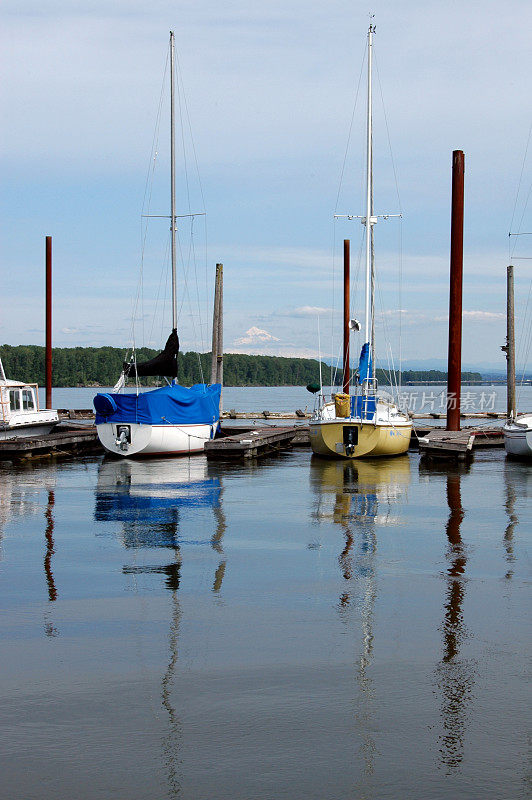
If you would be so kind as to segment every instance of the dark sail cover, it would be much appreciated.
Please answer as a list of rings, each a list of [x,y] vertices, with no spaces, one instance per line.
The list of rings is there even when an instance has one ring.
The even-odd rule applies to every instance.
[[[173,329],[167,341],[163,351],[153,358],[145,362],[136,364],[124,362],[123,369],[125,375],[134,377],[136,375],[140,377],[149,376],[165,376],[173,378],[177,377],[177,357],[179,350],[179,340],[176,329]]]

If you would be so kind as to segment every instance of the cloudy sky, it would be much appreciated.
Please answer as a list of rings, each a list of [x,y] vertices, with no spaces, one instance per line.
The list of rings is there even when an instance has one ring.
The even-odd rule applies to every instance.
[[[56,345],[129,345],[134,316],[136,342],[158,346],[167,333],[167,220],[153,219],[144,239],[142,213],[168,214],[167,96],[163,86],[169,29],[175,29],[183,94],[184,133],[177,149],[187,153],[187,171],[179,164],[177,213],[208,212],[180,223],[180,327],[183,349],[209,348],[209,305],[216,261],[224,264],[225,342],[226,351],[317,355],[319,326],[322,355],[335,355],[340,345],[341,240],[351,238],[354,316],[363,318],[360,258],[362,227],[358,221],[333,220],[334,213],[363,214],[363,174],[364,78],[355,104],[365,53],[369,5],[355,1],[270,0],[262,4],[246,1],[88,0],[5,0],[2,5],[3,141],[1,343],[43,343],[44,235],[54,236],[54,341]],[[383,360],[389,344],[409,362],[446,358],[452,150],[463,149],[466,160],[464,284],[464,363],[505,365],[499,347],[504,341],[505,282],[509,231],[532,231],[532,202],[527,203],[532,177],[532,142],[523,166],[532,117],[530,97],[532,6],[527,0],[464,2],[374,0],[370,8],[375,14],[375,202],[378,213],[402,213],[404,218],[379,222],[376,230],[378,339]],[[525,309],[532,266],[532,237],[513,238],[518,311]],[[162,94],[163,101],[155,157],[151,154]],[[154,163],[154,181],[145,188]]]

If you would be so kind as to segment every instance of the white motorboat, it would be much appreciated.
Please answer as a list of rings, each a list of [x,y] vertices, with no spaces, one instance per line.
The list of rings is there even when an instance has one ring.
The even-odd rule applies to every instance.
[[[37,384],[6,379],[3,366],[0,359],[0,439],[36,436],[49,433],[60,421],[56,410],[39,408],[38,388]]]

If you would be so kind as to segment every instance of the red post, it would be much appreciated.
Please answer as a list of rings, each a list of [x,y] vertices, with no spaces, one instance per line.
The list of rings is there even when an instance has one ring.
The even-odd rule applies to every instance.
[[[343,392],[349,394],[350,382],[350,366],[349,337],[350,331],[349,327],[350,313],[350,240],[344,240],[344,318],[343,331],[344,335],[343,346]]]
[[[449,333],[448,356],[447,413],[447,431],[460,431],[461,359],[462,325],[463,246],[464,192],[464,151],[453,151],[451,231],[450,272]]]
[[[46,310],[45,314],[46,318],[45,347],[45,376],[46,398],[45,407],[51,409],[52,407],[52,236],[46,236]]]

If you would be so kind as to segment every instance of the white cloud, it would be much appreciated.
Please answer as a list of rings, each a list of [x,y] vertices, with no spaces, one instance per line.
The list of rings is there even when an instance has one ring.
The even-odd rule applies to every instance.
[[[492,312],[480,310],[463,310],[463,316],[470,319],[480,321],[488,321],[488,322],[497,320],[497,321],[506,319],[506,315],[501,312]]]
[[[332,308],[321,307],[317,306],[303,306],[301,307],[274,312],[273,316],[289,317],[294,318],[313,318],[319,316],[329,315],[333,312]]]

